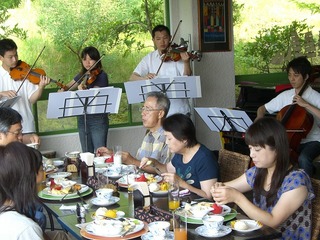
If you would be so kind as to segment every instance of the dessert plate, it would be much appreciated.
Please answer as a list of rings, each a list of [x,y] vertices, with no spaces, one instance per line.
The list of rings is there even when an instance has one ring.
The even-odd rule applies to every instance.
[[[243,220],[239,220],[231,221],[228,225],[231,229],[236,231],[245,233],[246,232],[251,232],[259,229],[263,226],[260,222],[253,220],[241,219]],[[236,222],[243,222],[247,225],[247,229],[237,229],[234,227]]]

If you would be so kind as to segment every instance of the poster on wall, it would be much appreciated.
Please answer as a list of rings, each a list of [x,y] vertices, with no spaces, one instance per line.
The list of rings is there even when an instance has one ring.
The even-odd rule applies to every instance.
[[[230,32],[231,28],[230,24],[231,12],[230,14],[231,6],[231,0],[198,0],[199,18],[199,29],[200,49],[202,52],[223,51],[231,51]]]

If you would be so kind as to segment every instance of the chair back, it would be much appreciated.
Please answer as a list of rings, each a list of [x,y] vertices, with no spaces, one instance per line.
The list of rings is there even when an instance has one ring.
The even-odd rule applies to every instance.
[[[312,178],[311,179],[311,180],[315,196],[312,203],[312,240],[317,240],[319,239],[320,231],[320,180]]]
[[[244,155],[239,153],[230,151],[225,149],[221,149],[220,151],[219,149],[219,155],[218,160],[220,171],[220,180],[221,182],[225,182],[230,181],[241,176],[248,169],[250,161],[250,157],[248,155]]]

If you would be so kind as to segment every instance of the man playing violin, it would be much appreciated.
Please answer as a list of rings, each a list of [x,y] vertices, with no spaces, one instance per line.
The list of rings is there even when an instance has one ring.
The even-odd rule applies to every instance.
[[[313,89],[308,85],[301,95],[299,94],[302,89],[311,75],[312,67],[310,63],[306,57],[298,57],[289,62],[287,66],[288,79],[293,88],[285,91],[281,93],[273,99],[264,105],[259,107],[257,111],[257,116],[256,120],[264,116],[266,112],[271,113],[278,112],[288,105],[296,104],[312,114],[313,118],[313,124],[309,133],[302,139],[298,148],[293,150],[299,153],[298,162],[300,167],[304,169],[311,177],[314,169],[313,166],[313,161],[320,153],[320,93]]]
[[[99,88],[108,86],[108,76],[106,72],[102,69],[101,57],[99,52],[94,46],[90,46],[83,49],[80,56],[81,56],[82,62],[81,71],[76,75],[72,81],[67,84],[66,88],[70,90],[76,90],[74,89],[83,90],[93,88]],[[79,136],[82,149],[83,152],[95,152],[97,148],[102,146],[106,146],[107,142],[107,136],[109,127],[109,123],[108,114],[103,113],[101,114],[90,114],[86,116],[86,124],[85,121],[84,116],[78,116],[77,118],[78,122]],[[64,92],[64,89],[59,90]]]
[[[34,117],[32,113],[31,105],[35,103],[41,96],[44,89],[46,85],[50,84],[50,78],[44,76],[40,76],[40,81],[38,85],[33,84],[27,78],[24,82],[22,81],[16,81],[11,78],[10,73],[11,69],[15,68],[18,64],[18,60],[17,45],[13,40],[9,39],[2,39],[0,42],[0,61],[2,62],[2,66],[0,68],[0,101],[12,98],[18,96],[22,97],[11,107],[16,110],[22,115],[23,119],[22,125],[23,143],[40,143],[40,138],[35,134],[35,130]]]
[[[178,61],[164,61],[162,64],[162,58],[168,49],[170,43],[171,37],[168,27],[161,25],[157,25],[152,31],[152,39],[157,49],[144,57],[134,70],[131,76],[130,75],[130,80],[141,80],[152,79],[156,77],[165,77],[186,76],[190,76],[192,72],[190,64],[190,55],[186,52],[180,52],[181,59]],[[175,113],[190,114],[190,107],[188,99],[170,99],[171,104],[168,116]],[[161,64],[161,68],[159,68]]]

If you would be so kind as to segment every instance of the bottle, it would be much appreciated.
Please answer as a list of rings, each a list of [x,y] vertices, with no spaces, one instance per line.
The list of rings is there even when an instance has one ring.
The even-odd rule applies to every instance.
[[[86,221],[86,210],[84,206],[81,206],[80,209],[80,223],[85,223]]]

